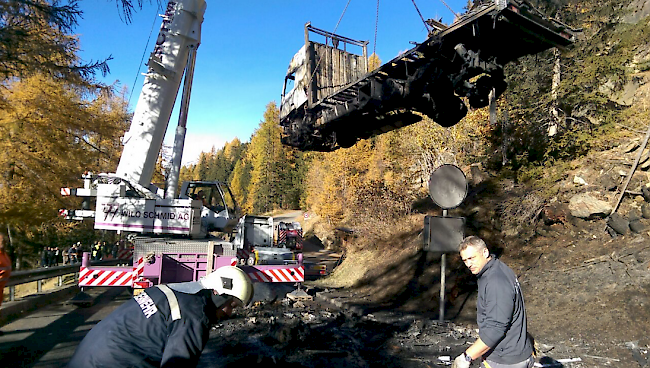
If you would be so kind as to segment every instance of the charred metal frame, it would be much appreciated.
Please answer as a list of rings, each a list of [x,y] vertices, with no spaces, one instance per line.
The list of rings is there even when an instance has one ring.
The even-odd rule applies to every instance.
[[[311,76],[316,67],[313,60],[308,60],[310,81],[307,102],[282,117],[280,123],[283,129],[282,143],[303,150],[330,151],[353,145],[358,140],[367,138],[420,121],[426,115],[442,126],[449,127],[460,121],[467,114],[467,107],[461,98],[466,98],[472,108],[488,106],[490,91],[494,90],[496,98],[506,90],[506,84],[503,69],[504,65],[525,55],[534,54],[553,47],[563,48],[573,43],[573,36],[569,27],[556,21],[544,18],[525,0],[501,0],[499,5],[494,1],[476,7],[448,27],[437,27],[429,36],[427,40],[369,73],[326,96],[318,98],[318,87]],[[323,31],[310,26],[305,28],[305,45],[310,45],[308,31],[314,32],[330,38],[354,44],[364,44],[364,59],[368,60],[364,43]]]

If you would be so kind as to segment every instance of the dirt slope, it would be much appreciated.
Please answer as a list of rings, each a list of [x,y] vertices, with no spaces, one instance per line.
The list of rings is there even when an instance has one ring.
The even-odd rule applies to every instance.
[[[577,194],[586,193],[609,203],[615,203],[621,185],[634,160],[635,151],[625,152],[630,140],[624,139],[612,144],[612,148],[593,153],[571,164],[557,182],[556,195],[551,200],[533,199],[541,196],[539,190],[492,178],[471,190],[463,206],[455,213],[468,219],[467,235],[476,234],[486,239],[492,251],[511,267],[519,277],[526,300],[530,329],[542,353],[556,359],[580,357],[582,362],[565,364],[571,367],[632,367],[645,365],[650,343],[650,220],[641,216],[641,208],[646,202],[641,194],[642,188],[649,180],[645,170],[636,172],[628,188],[632,193],[625,196],[617,212],[627,219],[637,219],[643,230],[613,237],[605,231],[606,220],[601,218],[587,220],[573,217],[568,209],[569,199]],[[440,275],[440,256],[420,251],[423,214],[436,214],[437,210],[431,205],[424,213],[414,215],[409,219],[410,229],[381,244],[365,245],[365,250],[350,252],[331,277],[319,284],[332,288],[348,305],[363,309],[365,313],[395,310],[413,313],[434,320],[438,320]],[[475,309],[476,287],[475,279],[454,254],[447,257],[447,277],[445,319],[461,326],[475,328]],[[588,185],[574,183],[574,176],[580,176]],[[362,243],[363,237],[352,240]],[[614,180],[613,186],[605,183]]]

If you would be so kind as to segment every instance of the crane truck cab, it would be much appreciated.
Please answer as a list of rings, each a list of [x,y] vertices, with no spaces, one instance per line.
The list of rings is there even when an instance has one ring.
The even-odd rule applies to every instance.
[[[191,199],[201,201],[202,206],[201,213],[201,220],[207,231],[218,231],[229,232],[236,226],[241,215],[240,210],[230,189],[226,183],[218,181],[190,181],[182,183],[179,199]]]

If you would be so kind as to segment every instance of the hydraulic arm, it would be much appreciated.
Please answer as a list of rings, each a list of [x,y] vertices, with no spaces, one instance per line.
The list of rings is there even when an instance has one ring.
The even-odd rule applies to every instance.
[[[206,7],[205,0],[170,0],[167,5],[155,47],[149,58],[148,69],[130,128],[123,138],[124,149],[116,172],[117,176],[150,189],[155,193],[157,189],[149,187],[172,111],[187,64],[190,53],[198,48],[200,41],[200,32]]]

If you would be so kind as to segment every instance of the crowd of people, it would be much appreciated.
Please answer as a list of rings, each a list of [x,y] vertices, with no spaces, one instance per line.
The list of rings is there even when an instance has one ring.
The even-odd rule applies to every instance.
[[[115,259],[117,258],[120,246],[124,246],[119,241],[115,242],[112,246],[108,245],[106,241],[97,241],[93,246],[91,250],[91,254],[92,260]]]
[[[91,252],[91,260],[98,261],[96,260],[114,259],[118,258],[119,251],[125,247],[125,243],[121,241],[117,241],[112,245],[108,245],[106,241],[98,241],[89,247],[84,245],[80,242],[75,243],[67,249],[62,250],[58,247],[44,247],[41,256],[41,267],[52,267],[62,265],[69,265],[81,262],[82,258],[83,252]]]

